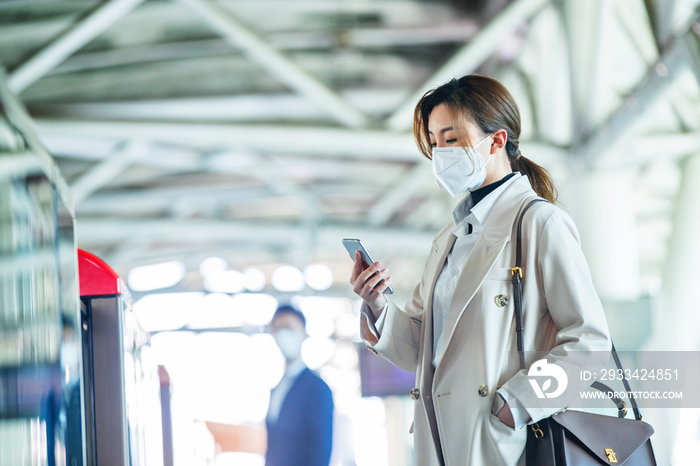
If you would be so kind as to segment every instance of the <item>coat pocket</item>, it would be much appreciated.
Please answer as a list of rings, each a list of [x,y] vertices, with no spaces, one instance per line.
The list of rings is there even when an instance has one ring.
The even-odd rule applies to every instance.
[[[511,268],[505,267],[493,267],[485,277],[486,280],[492,280],[511,281],[512,277],[511,272]]]

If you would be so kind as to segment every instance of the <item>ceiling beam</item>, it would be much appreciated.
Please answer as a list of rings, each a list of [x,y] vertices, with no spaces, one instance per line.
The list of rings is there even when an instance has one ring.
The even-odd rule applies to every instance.
[[[477,32],[479,27],[475,21],[462,20],[418,27],[388,28],[354,28],[342,36],[343,44],[335,31],[288,31],[271,33],[267,36],[270,44],[279,50],[292,51],[327,50],[342,46],[361,49],[383,49],[391,47],[403,47],[460,43],[470,40]],[[231,45],[220,39],[204,39],[202,40],[187,40],[123,47],[103,51],[87,52],[73,55],[52,72],[61,73],[83,71],[128,64],[209,56],[231,55]]]
[[[590,168],[602,165],[614,165],[623,157],[625,150],[612,151],[617,145],[633,128],[635,124],[662,95],[669,85],[674,82],[677,74],[689,60],[692,69],[692,54],[689,50],[693,43],[697,43],[697,34],[691,27],[699,16],[695,13],[685,29],[665,46],[661,51],[659,60],[650,68],[647,74],[616,111],[603,123],[589,132],[582,146],[578,151],[580,155]]]
[[[292,196],[300,200],[304,207],[304,213],[303,217],[308,220],[319,221],[323,216],[323,206],[317,197],[302,185],[297,184],[290,180],[288,176],[275,160],[265,155],[257,154],[253,156],[255,162],[250,170],[250,174],[265,182],[271,191],[283,196]]]
[[[282,82],[301,93],[305,95],[328,111],[330,115],[342,124],[351,127],[364,127],[368,125],[369,121],[366,116],[351,105],[338,94],[281,53],[271,45],[243,24],[228,10],[209,0],[179,0],[189,6],[200,15],[217,31],[223,35],[230,44],[239,49]]]
[[[56,137],[77,136],[87,138],[124,140],[134,138],[148,139],[149,141],[213,151],[228,149],[239,151],[243,148],[260,153],[278,153],[302,155],[331,156],[407,161],[416,161],[421,159],[411,135],[388,133],[384,131],[356,130],[338,128],[278,125],[159,123],[154,122],[78,121],[37,119],[38,130],[41,135]]]
[[[566,0],[559,3],[558,7],[562,20],[564,36],[568,50],[569,74],[571,106],[571,146],[575,148],[579,145],[581,137],[589,132],[596,122],[596,113],[601,81],[601,57],[604,57],[604,18],[611,6],[610,2],[606,0],[590,0],[583,2],[576,0]]]
[[[328,119],[326,111],[303,95],[292,93],[258,93],[252,94],[159,99],[128,100],[93,102],[45,103],[40,101],[30,103],[29,107],[35,117],[111,120],[142,120],[173,121],[240,122],[288,121],[292,120],[324,122]],[[370,89],[348,90],[341,93],[346,100],[368,115],[381,115],[391,111],[405,95],[404,89],[384,89]]]
[[[509,34],[512,34],[516,27],[527,21],[539,12],[551,0],[516,0],[491,21],[470,41],[464,46],[445,64],[439,69],[388,118],[387,123],[388,128],[395,131],[408,131],[411,127],[415,105],[427,91],[456,77],[460,77],[473,72],[491,56]]]
[[[71,215],[75,216],[75,204],[68,186],[59,169],[54,159],[45,149],[36,135],[34,123],[22,104],[6,85],[6,76],[3,70],[0,66],[0,106],[10,122],[17,132],[21,134],[24,143],[37,159],[37,163],[30,162],[27,169],[36,170],[36,165],[40,165],[43,172],[54,185],[59,198]]]
[[[132,66],[116,66],[84,72],[51,73],[22,93],[23,100],[29,105],[36,103],[69,103],[138,101],[142,100],[241,96],[254,94],[281,95],[291,90],[284,83],[271,74],[263,71],[259,65],[231,48],[231,53],[224,55],[206,56],[169,60],[157,60]],[[355,55],[338,66],[337,56],[329,52],[302,51],[294,53],[294,62],[323,82],[338,82],[343,88],[338,90],[345,99],[346,92],[357,83],[376,83],[369,86],[390,88],[395,92],[404,92],[397,101],[405,96],[405,92],[414,87],[421,81],[421,74],[415,72],[415,63],[408,58],[385,51]],[[292,88],[290,93],[298,95],[315,107],[324,108]],[[328,115],[328,111],[322,111],[323,122],[334,122]],[[384,114],[388,113],[399,103],[394,103],[394,107],[381,110]],[[365,90],[363,86],[357,85],[358,92]]]
[[[376,227],[386,224],[410,198],[431,184],[433,180],[429,164],[418,162],[413,168],[409,169],[407,174],[393,187],[386,192],[374,205],[367,215],[367,223],[369,226]]]
[[[111,144],[127,139],[142,139],[164,145],[164,155],[168,147],[179,146],[181,152],[194,149],[202,151],[220,151],[226,149],[238,152],[248,150],[263,154],[277,154],[305,156],[338,157],[352,159],[367,159],[379,161],[424,162],[424,158],[420,155],[410,134],[398,134],[385,131],[363,130],[323,127],[280,125],[208,124],[172,123],[125,121],[64,120],[36,119],[38,133],[51,145],[53,140],[58,143],[69,138],[82,138],[96,150],[103,151]],[[535,161],[562,161],[565,153],[564,149],[550,144],[526,141],[521,143],[522,151]],[[183,154],[182,163],[196,165],[196,155]],[[69,146],[64,147],[61,156],[70,156]]]
[[[267,186],[244,185],[240,186],[233,186],[221,184],[213,184],[206,186],[197,186],[138,189],[126,189],[95,194],[80,204],[77,208],[78,215],[95,215],[134,216],[149,215],[165,212],[174,204],[184,200],[199,205],[224,205],[229,206],[269,200],[273,203],[281,197],[274,195]],[[359,195],[378,195],[381,188],[358,184],[335,183],[326,185],[310,185],[306,188],[314,197],[332,200],[337,197],[347,198]],[[4,174],[5,163],[0,163],[0,174]],[[6,157],[2,157],[0,162],[4,161]]]
[[[115,178],[125,170],[132,163],[137,159],[142,157],[148,152],[148,145],[142,141],[138,140],[134,140],[126,143],[105,159],[89,169],[78,178],[71,186],[76,205],[82,202],[95,192]]]
[[[8,86],[13,93],[19,94],[71,55],[107,29],[121,18],[125,16],[145,0],[110,0],[98,8],[36,54],[26,62],[18,67],[9,78]]]
[[[8,154],[4,153],[0,158],[0,181],[4,182],[7,180],[20,179],[43,174],[43,167],[40,159],[34,153],[28,152],[19,152]]]
[[[656,43],[652,26],[649,22],[649,18],[644,7],[636,0],[620,0],[614,3],[616,17],[623,30],[630,40],[630,43],[635,47],[642,58],[649,66],[658,60],[658,48]]]
[[[285,247],[295,244],[300,235],[307,236],[309,228],[302,225],[274,222],[206,221],[188,221],[177,219],[125,219],[80,217],[78,225],[79,231],[78,244],[102,245],[106,246],[127,241],[133,236],[133,232],[138,232],[139,241],[161,244],[187,244],[196,243],[204,245],[214,243],[264,244]],[[427,250],[434,237],[435,231],[428,232],[403,228],[374,228],[355,225],[330,224],[315,227],[316,246],[334,249],[341,248],[341,238],[351,237],[362,238],[366,244],[392,250]]]

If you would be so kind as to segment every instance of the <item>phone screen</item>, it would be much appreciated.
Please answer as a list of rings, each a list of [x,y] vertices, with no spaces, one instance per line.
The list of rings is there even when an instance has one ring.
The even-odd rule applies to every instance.
[[[348,252],[350,256],[353,261],[355,260],[355,252],[360,251],[363,263],[364,269],[375,262],[372,257],[359,239],[343,239],[343,244]],[[384,294],[393,294],[394,292],[393,288],[390,285],[384,292]]]

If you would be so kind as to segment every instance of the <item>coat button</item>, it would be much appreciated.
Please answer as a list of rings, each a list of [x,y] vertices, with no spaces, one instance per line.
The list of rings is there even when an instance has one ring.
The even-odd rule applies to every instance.
[[[415,388],[410,391],[410,398],[415,401],[419,399],[420,395],[420,392],[418,388]]]
[[[506,306],[508,302],[508,298],[502,294],[498,294],[494,299],[495,303],[498,307],[502,307]]]
[[[488,394],[488,390],[486,385],[480,385],[478,392],[481,397],[486,397]]]

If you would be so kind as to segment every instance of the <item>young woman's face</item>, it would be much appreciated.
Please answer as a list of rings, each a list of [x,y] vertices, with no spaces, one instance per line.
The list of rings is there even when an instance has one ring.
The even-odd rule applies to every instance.
[[[446,104],[440,104],[433,109],[428,118],[428,126],[431,147],[469,146],[473,147],[486,136],[479,130],[475,124],[465,118],[460,122],[453,122],[451,114]],[[480,153],[484,160],[488,160],[486,167],[486,177],[483,186],[499,180],[512,171],[510,163],[505,152],[505,145],[507,141],[507,134],[505,130],[500,129],[489,135],[492,136],[475,149]],[[461,140],[460,135],[466,134],[467,140]],[[463,124],[461,128],[453,128],[457,124]],[[489,161],[490,154],[494,155]]]
[[[429,134],[431,147],[469,146],[473,146],[484,137],[471,121],[463,121],[464,128],[454,128],[453,126],[458,123],[452,121],[452,116],[446,104],[443,103],[436,106],[429,115],[428,124]],[[469,140],[465,141],[459,140],[459,134],[463,131],[467,133]],[[489,146],[485,143],[476,150],[483,150],[482,146]]]

